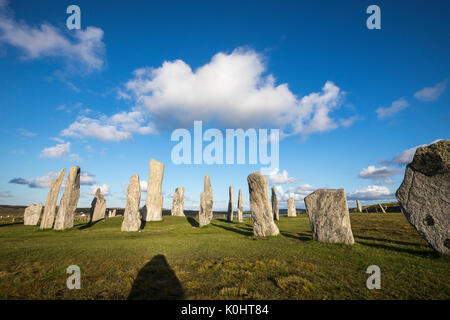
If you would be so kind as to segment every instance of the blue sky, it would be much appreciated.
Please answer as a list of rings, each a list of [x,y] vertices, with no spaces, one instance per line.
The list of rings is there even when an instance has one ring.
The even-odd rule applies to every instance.
[[[0,203],[24,205],[45,201],[49,179],[62,168],[79,164],[84,175],[79,206],[88,206],[93,198],[92,189],[102,185],[109,206],[125,207],[125,192],[130,176],[138,172],[141,180],[147,180],[149,159],[154,158],[166,164],[163,186],[166,209],[171,207],[170,194],[179,186],[185,186],[186,208],[197,208],[205,174],[210,174],[216,209],[226,208],[229,185],[234,185],[236,200],[239,187],[244,191],[244,201],[248,207],[247,175],[260,169],[261,165],[175,165],[171,159],[171,150],[177,143],[169,141],[172,131],[177,128],[193,129],[193,120],[202,120],[205,128],[279,128],[284,134],[280,142],[279,170],[268,176],[270,185],[276,185],[284,208],[287,197],[294,197],[298,208],[305,207],[302,198],[317,188],[344,188],[351,207],[358,198],[365,204],[390,200],[403,179],[404,168],[418,146],[449,137],[450,22],[448,18],[449,1],[344,1],[157,1],[10,1],[0,0],[0,90],[1,140]],[[73,3],[81,8],[81,30],[68,30],[66,8]],[[373,3],[381,8],[381,30],[368,30],[366,8]]]

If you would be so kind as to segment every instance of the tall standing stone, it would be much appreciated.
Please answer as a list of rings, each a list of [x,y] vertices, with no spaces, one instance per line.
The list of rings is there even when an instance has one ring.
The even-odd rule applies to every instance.
[[[227,217],[227,221],[233,221],[233,188],[231,185],[229,188],[229,197],[228,206]]]
[[[48,229],[52,228],[55,219],[56,211],[56,205],[59,193],[64,177],[66,169],[64,167],[59,173],[56,180],[51,179],[49,191],[48,193],[43,215],[40,226],[40,229]]]
[[[42,203],[38,203],[40,204],[34,204],[26,208],[24,214],[24,225],[37,225],[38,222],[40,218],[42,211],[43,208]]]
[[[173,198],[171,213],[171,215],[176,216],[185,216],[184,211],[184,187],[177,187],[175,191]]]
[[[317,241],[333,243],[338,243],[353,244],[354,240],[351,228],[350,220],[345,192],[344,189],[319,189],[310,194],[304,199],[308,216],[310,221],[312,231],[313,239]]]
[[[149,175],[147,188],[146,203],[146,208],[144,216],[142,217],[144,221],[162,221],[162,207],[163,203],[162,190],[162,184],[164,172],[164,164],[153,159],[150,159],[149,168]]]
[[[116,211],[117,213],[116,209],[113,209],[112,214],[111,212],[111,217],[115,217],[116,215]]]
[[[199,226],[201,227],[205,225],[209,224],[213,217],[213,193],[212,188],[210,183],[210,179],[209,175],[205,175],[204,180],[204,190],[200,195],[199,218]]]
[[[412,162],[407,165],[403,181],[396,193],[396,196],[402,212],[410,223],[427,242],[436,250],[441,253],[450,255],[450,140],[441,140],[431,145],[417,148]]]
[[[106,201],[102,193],[100,188],[97,188],[96,193],[95,191],[95,196],[91,204],[91,216],[90,221],[91,223],[105,218],[106,208]]]
[[[279,210],[277,196],[276,191],[274,186],[272,186],[271,189],[271,202],[273,214],[274,220],[279,220]]]
[[[383,213],[387,213],[386,212],[384,208],[381,204],[378,204],[380,208]]]
[[[357,210],[359,213],[362,213],[362,208],[361,204],[359,200],[356,200]]]
[[[139,177],[138,173],[130,177],[130,181],[127,190],[127,198],[126,205],[123,222],[122,221],[121,231],[137,231],[141,228],[140,210],[139,210],[141,195],[141,190]]]
[[[238,218],[238,222],[243,222],[243,204],[242,191],[243,190],[239,189],[238,198],[237,212]]]
[[[268,195],[268,182],[265,176],[258,172],[251,173],[247,179],[249,187],[251,213],[253,222],[253,230],[255,236],[274,236],[279,234],[279,230],[274,222],[272,209]]]
[[[287,203],[288,205],[288,217],[295,217],[297,216],[295,203],[293,198],[289,198]]]
[[[55,221],[54,230],[62,230],[72,228],[74,223],[74,218],[75,212],[80,195],[80,167],[74,166],[70,168],[67,180],[65,186],[63,195],[60,201],[60,203]]]

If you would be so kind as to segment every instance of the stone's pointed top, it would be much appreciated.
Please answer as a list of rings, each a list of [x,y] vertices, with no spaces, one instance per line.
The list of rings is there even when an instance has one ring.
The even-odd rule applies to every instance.
[[[409,165],[415,170],[420,172],[428,176],[433,176],[439,174],[450,173],[450,140],[441,140],[428,146],[419,147],[416,151],[413,160]]]

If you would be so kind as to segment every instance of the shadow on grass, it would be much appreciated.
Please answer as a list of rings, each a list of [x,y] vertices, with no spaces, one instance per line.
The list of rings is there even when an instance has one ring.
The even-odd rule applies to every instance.
[[[186,217],[187,221],[189,222],[192,227],[199,227],[199,224],[195,218],[191,217],[187,216],[189,217]]]
[[[312,240],[312,236],[311,234],[303,233],[292,233],[288,232],[280,231],[280,234],[285,237],[291,238],[297,240],[306,241],[310,241]]]
[[[253,232],[249,232],[239,228],[234,228],[218,224],[212,223],[211,224],[211,225],[217,227],[227,230],[227,231],[231,231],[242,235],[249,236],[253,236]],[[226,221],[225,219],[224,221]]]
[[[77,228],[80,230],[84,230],[89,228],[100,222],[105,220],[106,219],[102,219],[98,220],[94,222],[89,222]]]
[[[10,223],[0,224],[0,227],[10,226],[12,225],[16,225],[23,224],[23,222],[13,222],[15,223]]]
[[[355,239],[370,240],[374,241],[387,242],[387,243],[403,245],[410,246],[415,246],[419,247],[424,245],[425,244],[407,242],[403,241],[394,240],[379,238],[364,236],[353,235]]]
[[[147,221],[143,220],[141,220],[141,225],[139,229],[142,230],[145,228],[146,224]]]
[[[427,258],[432,258],[436,259],[440,257],[441,256],[438,252],[429,250],[418,250],[406,248],[391,246],[383,244],[371,243],[358,241],[357,243],[358,243],[362,245],[379,249],[382,249],[397,252],[406,253],[410,254]]]
[[[155,255],[139,272],[133,284],[127,300],[177,300],[185,298],[185,294],[181,284],[173,271],[170,267],[164,255]]]

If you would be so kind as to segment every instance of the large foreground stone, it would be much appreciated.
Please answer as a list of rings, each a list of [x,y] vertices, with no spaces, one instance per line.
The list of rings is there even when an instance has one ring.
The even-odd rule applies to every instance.
[[[204,180],[204,191],[202,192],[200,196],[199,217],[199,226],[201,227],[206,225],[209,224],[213,217],[213,195],[212,188],[210,183],[210,179],[209,175],[205,175]]]
[[[173,198],[171,213],[171,215],[176,216],[185,216],[184,211],[184,187],[177,187],[175,191]]]
[[[441,253],[450,255],[450,140],[443,140],[428,146],[418,148],[411,163],[407,165],[403,182],[395,194],[399,202],[401,210],[407,219],[425,240],[436,250]]]
[[[359,213],[362,213],[362,208],[361,204],[359,200],[356,200],[357,210]]]
[[[279,230],[274,222],[272,208],[268,196],[268,182],[265,176],[258,172],[251,173],[247,179],[249,187],[251,213],[253,222],[253,230],[255,236],[274,236],[279,234]]]
[[[162,190],[162,184],[164,172],[164,164],[153,159],[150,159],[149,168],[149,173],[147,189],[146,202],[146,208],[144,216],[142,217],[144,221],[162,221],[162,207],[163,203]]]
[[[60,201],[60,203],[55,221],[54,230],[62,230],[67,229],[73,227],[75,212],[80,195],[80,167],[74,166],[70,168],[68,177],[65,184],[64,193]]]
[[[228,204],[227,217],[227,221],[233,221],[233,188],[231,185],[229,188],[229,199]]]
[[[338,243],[353,244],[354,240],[351,228],[347,202],[345,193],[343,189],[319,189],[309,195],[304,199],[308,216],[310,221],[312,231],[313,239],[317,241],[333,243]]]
[[[238,218],[238,222],[243,222],[243,204],[242,191],[243,190],[239,189],[238,197],[237,214]]]
[[[126,205],[123,222],[122,221],[121,231],[138,231],[141,226],[141,221],[139,208],[140,204],[141,194],[140,182],[138,174],[136,174],[130,177],[130,181],[127,190],[127,198]]]
[[[42,203],[38,203],[40,204],[34,204],[26,208],[24,214],[24,225],[37,225],[38,222],[40,218],[42,211],[43,208]]]
[[[55,219],[56,211],[56,205],[59,194],[60,188],[62,184],[64,177],[66,169],[64,167],[59,173],[56,180],[51,180],[48,194],[44,209],[44,211],[40,226],[41,229],[48,229],[52,228]]]
[[[106,200],[105,200],[100,188],[97,188],[96,193],[95,191],[95,196],[91,204],[91,214],[90,221],[91,223],[105,218],[106,208]]]
[[[277,196],[276,191],[274,186],[272,186],[271,189],[271,202],[273,214],[274,220],[279,220],[279,210]]]
[[[287,203],[288,207],[287,214],[288,212],[288,217],[296,217],[297,215],[294,199],[293,198],[289,198]]]

